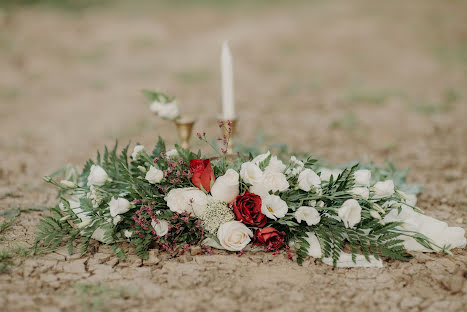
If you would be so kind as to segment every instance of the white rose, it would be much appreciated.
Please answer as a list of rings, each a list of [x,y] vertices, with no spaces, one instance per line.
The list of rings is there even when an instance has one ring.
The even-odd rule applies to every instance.
[[[279,172],[268,171],[263,174],[261,179],[250,187],[250,192],[263,196],[268,195],[269,191],[273,191],[273,193],[278,191],[283,192],[289,188],[289,184],[285,175]]]
[[[262,203],[261,212],[267,216],[268,218],[276,220],[280,218],[284,217],[288,210],[288,208],[287,203],[278,196],[276,195],[267,195],[262,197]]]
[[[194,188],[187,188],[185,195],[186,200],[191,207],[195,215],[199,217],[203,214],[207,206],[207,201],[208,199],[206,194],[202,191],[197,188],[192,187]]]
[[[368,186],[370,185],[371,177],[371,171],[369,170],[358,170],[354,172],[355,185],[360,186]]]
[[[349,193],[360,198],[367,200],[369,197],[369,189],[365,187],[355,187],[349,191]]]
[[[161,182],[164,176],[163,171],[162,171],[158,169],[153,166],[152,165],[147,173],[146,172],[145,178],[148,182],[152,184],[156,184]]]
[[[374,194],[373,197],[376,198],[383,198],[388,197],[394,194],[394,184],[392,180],[387,180],[383,182],[377,182],[373,187]]]
[[[133,152],[131,156],[133,160],[136,160],[140,152],[142,152],[144,150],[144,146],[142,145],[136,145],[134,148]]]
[[[269,172],[270,171],[274,172],[283,173],[286,168],[286,165],[280,160],[275,156],[272,156],[268,165],[265,169],[265,172]]]
[[[94,185],[101,186],[105,184],[106,182],[110,180],[107,174],[103,168],[97,165],[92,165],[90,171],[90,175],[89,173],[87,185],[89,186]]]
[[[251,162],[246,162],[241,165],[240,175],[244,182],[252,185],[258,183],[262,177],[263,173],[259,167],[255,164]]]
[[[116,199],[112,198],[109,204],[110,213],[112,217],[116,217],[118,215],[123,214],[130,210],[130,202],[124,198],[120,198]]]
[[[179,213],[187,212],[188,213],[193,213],[192,207],[190,206],[185,197],[186,188],[178,188],[178,189],[174,189],[170,190],[168,194],[166,195],[164,199],[167,203],[167,205],[171,211]]]
[[[222,247],[230,251],[240,251],[244,249],[246,245],[250,242],[253,235],[252,231],[242,223],[238,221],[230,221],[220,225],[218,231],[217,236]]]
[[[330,179],[332,175],[334,181],[337,178],[342,171],[343,170],[335,169],[321,168],[320,171],[320,177],[321,181],[326,181],[327,183]]]
[[[257,165],[258,165],[263,161],[270,156],[270,151],[267,152],[263,154],[261,154],[255,157],[251,162]]]
[[[150,111],[156,114],[158,114],[161,108],[164,104],[163,104],[158,101],[153,101],[155,102],[151,103],[150,107]]]
[[[217,178],[211,189],[211,194],[214,199],[228,203],[232,202],[239,194],[239,175],[236,171],[232,169],[228,169],[224,175]]]
[[[315,208],[306,206],[301,206],[295,211],[294,215],[299,224],[303,221],[305,221],[306,222],[308,226],[317,225],[320,221],[320,215],[318,211]]]
[[[198,216],[201,215],[207,205],[207,197],[203,192],[196,188],[192,187],[188,188],[171,189],[164,199],[167,203],[167,205],[171,211],[179,213],[187,212],[188,213],[194,213]]]
[[[360,222],[361,218],[361,210],[362,210],[358,202],[354,199],[347,199],[343,204],[338,210],[338,215],[344,223],[345,227],[350,228],[351,228],[355,225]]]
[[[298,179],[299,188],[304,191],[308,192],[313,188],[311,187],[318,188],[319,188],[321,182],[320,178],[313,170],[309,169],[306,169],[300,173]]]
[[[168,232],[168,222],[164,220],[158,220],[158,222],[157,222],[154,220],[152,220],[151,224],[156,233],[157,236],[161,237],[165,236]]]
[[[161,118],[169,120],[173,120],[179,117],[179,110],[176,101],[173,101],[173,102],[162,104],[159,108],[158,114]]]

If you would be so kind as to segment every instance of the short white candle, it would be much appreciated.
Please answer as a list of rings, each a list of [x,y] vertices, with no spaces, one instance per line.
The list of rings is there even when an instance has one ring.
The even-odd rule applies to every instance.
[[[222,83],[222,118],[225,120],[234,119],[235,117],[234,90],[233,83],[233,66],[232,57],[229,46],[227,41],[224,41],[222,46],[221,61]]]

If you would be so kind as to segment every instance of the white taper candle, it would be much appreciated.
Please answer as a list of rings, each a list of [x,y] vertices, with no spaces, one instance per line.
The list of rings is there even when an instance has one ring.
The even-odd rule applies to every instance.
[[[226,120],[235,118],[234,89],[233,82],[233,66],[232,57],[229,46],[227,41],[224,41],[222,46],[221,61],[222,83],[222,119]]]

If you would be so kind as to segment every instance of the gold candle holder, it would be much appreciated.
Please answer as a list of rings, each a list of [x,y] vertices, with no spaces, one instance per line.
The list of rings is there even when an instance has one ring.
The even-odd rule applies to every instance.
[[[229,155],[233,155],[233,149],[234,145],[233,142],[233,138],[236,128],[237,122],[237,118],[226,119],[220,118],[218,121],[220,127],[222,132],[222,134],[227,140],[227,154]]]
[[[195,124],[196,120],[195,118],[184,116],[186,117],[181,117],[175,120],[174,120],[181,143],[181,146],[186,149],[190,149],[190,140],[194,124]]]

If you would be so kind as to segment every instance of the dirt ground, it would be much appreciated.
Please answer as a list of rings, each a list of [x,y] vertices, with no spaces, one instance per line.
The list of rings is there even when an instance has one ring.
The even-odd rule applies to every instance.
[[[252,145],[258,135],[265,135],[268,142],[286,142],[295,151],[307,151],[336,163],[343,163],[359,158],[381,163],[390,158],[399,166],[411,168],[410,182],[423,184],[425,188],[419,199],[419,206],[432,216],[467,229],[467,88],[467,2],[426,0],[406,1],[358,1],[315,1],[280,4],[276,6],[190,7],[148,5],[138,8],[123,5],[73,12],[40,8],[27,8],[0,13],[0,211],[14,207],[53,206],[57,192],[42,181],[42,177],[69,163],[80,165],[98,149],[114,140],[140,142],[150,147],[159,134],[175,143],[174,126],[151,115],[139,90],[145,88],[165,90],[177,96],[182,110],[199,116],[195,128],[217,137],[216,116],[220,110],[219,54],[222,40],[229,38],[235,63],[237,105],[240,116],[238,138]],[[133,255],[120,263],[106,247],[95,243],[91,253],[82,258],[77,255],[69,256],[64,249],[45,256],[18,257],[8,272],[0,275],[0,311],[241,311],[465,311],[467,307],[467,252],[454,249],[453,255],[417,254],[409,262],[391,261],[381,269],[335,269],[310,258],[301,266],[280,256],[263,253],[247,253],[241,257],[224,253],[170,259],[169,255],[155,251],[144,264]],[[45,212],[23,212],[0,244],[5,247],[18,243],[31,247],[37,222]]]

